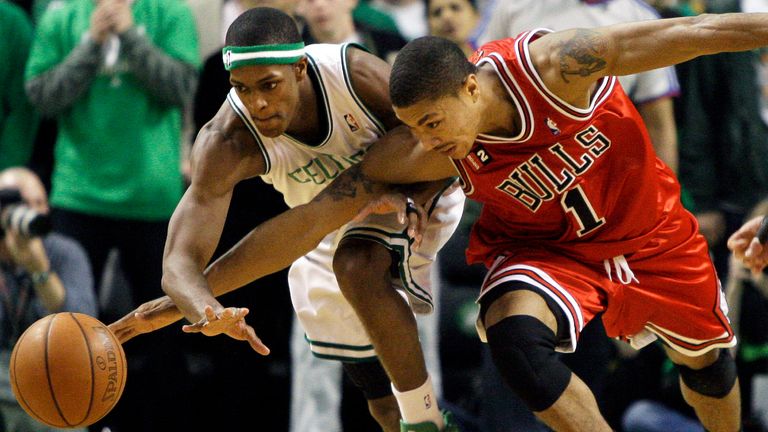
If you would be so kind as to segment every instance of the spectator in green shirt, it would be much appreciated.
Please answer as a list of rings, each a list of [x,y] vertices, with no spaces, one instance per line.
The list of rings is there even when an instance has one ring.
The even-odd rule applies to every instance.
[[[0,25],[3,35],[0,39],[0,80],[3,84],[0,88],[0,170],[8,167],[27,164],[31,155],[38,124],[38,115],[28,101],[24,92],[23,82],[25,64],[28,56],[32,37],[32,26],[28,17],[21,8],[5,0],[0,0]]]
[[[112,249],[118,249],[122,269],[129,283],[133,301],[144,302],[160,294],[162,255],[169,218],[182,194],[183,184],[180,168],[182,110],[191,100],[196,86],[199,58],[195,23],[186,2],[175,0],[70,0],[55,8],[48,8],[39,22],[25,73],[26,92],[33,105],[44,115],[56,118],[58,133],[54,151],[51,203],[54,226],[58,231],[79,241],[85,248],[92,264],[98,294],[107,256]],[[131,379],[119,404],[106,420],[112,429],[147,432],[163,427],[163,423],[185,418],[183,408],[175,395],[184,389],[184,370],[180,350],[170,346],[178,340],[163,334],[167,340],[142,341],[126,348]],[[102,320],[111,320],[104,312],[115,308],[108,306],[99,313]],[[146,388],[154,388],[152,395],[142,394]]]

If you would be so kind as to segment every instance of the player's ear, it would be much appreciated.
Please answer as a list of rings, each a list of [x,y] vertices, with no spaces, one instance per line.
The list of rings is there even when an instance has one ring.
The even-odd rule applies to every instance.
[[[293,64],[295,77],[296,77],[297,81],[301,81],[306,76],[308,64],[307,56],[304,56],[297,62]]]
[[[462,87],[464,92],[470,96],[475,103],[478,100],[480,93],[479,85],[476,74],[469,74],[465,79]]]

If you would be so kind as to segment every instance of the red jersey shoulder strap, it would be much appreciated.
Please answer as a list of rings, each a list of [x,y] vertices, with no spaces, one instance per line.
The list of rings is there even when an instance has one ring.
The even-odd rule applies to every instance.
[[[595,108],[607,99],[615,85],[616,77],[612,76],[602,78],[598,81],[596,89],[590,98],[590,105],[585,108],[576,107],[566,102],[554,94],[547,88],[534,66],[530,56],[529,47],[530,43],[551,31],[547,29],[537,29],[520,34],[515,40],[515,56],[522,73],[547,103],[563,115],[574,120],[581,121],[591,118]]]

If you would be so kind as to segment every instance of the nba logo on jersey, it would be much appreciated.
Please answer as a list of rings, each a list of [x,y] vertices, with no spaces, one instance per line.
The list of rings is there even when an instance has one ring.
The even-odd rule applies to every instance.
[[[556,136],[560,134],[560,131],[556,124],[551,118],[547,117],[546,121],[547,127],[548,127],[552,134]]]
[[[352,132],[355,132],[360,129],[360,128],[356,120],[352,115],[353,114],[345,114],[344,117],[349,127]]]
[[[492,159],[489,153],[481,146],[477,146],[477,149],[467,155],[466,159],[470,164],[475,171],[479,171],[482,167],[490,163]]]

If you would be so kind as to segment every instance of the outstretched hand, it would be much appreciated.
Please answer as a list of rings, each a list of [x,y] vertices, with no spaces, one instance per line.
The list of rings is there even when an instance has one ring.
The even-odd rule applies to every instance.
[[[728,247],[733,253],[735,257],[741,261],[751,270],[753,274],[759,274],[768,264],[768,248],[761,238],[764,233],[760,232],[763,225],[764,217],[760,216],[752,219],[747,222],[729,238],[727,243]]]
[[[204,309],[205,316],[199,321],[193,324],[183,325],[182,330],[187,333],[202,333],[208,336],[213,336],[221,334],[225,334],[233,339],[247,341],[253,350],[263,355],[268,355],[270,350],[257,336],[254,329],[246,323],[244,318],[250,311],[246,308],[231,307],[223,309],[219,314],[215,313],[212,306],[208,305]]]
[[[151,332],[171,324],[179,320],[182,316],[171,299],[167,296],[149,301],[141,305],[135,310],[116,321],[108,326],[122,344],[138,335]]]
[[[358,214],[353,221],[360,221],[371,214],[379,214],[396,213],[399,222],[403,224],[407,224],[407,235],[414,240],[414,246],[418,247],[421,243],[423,239],[423,234],[426,229],[429,217],[425,209],[420,204],[416,203],[410,198],[400,193],[387,193],[367,204]]]

